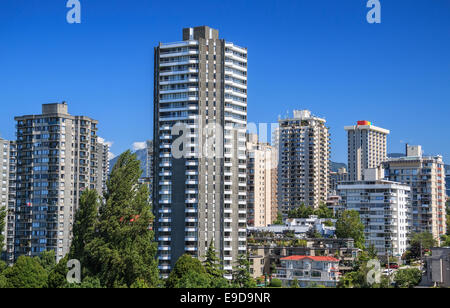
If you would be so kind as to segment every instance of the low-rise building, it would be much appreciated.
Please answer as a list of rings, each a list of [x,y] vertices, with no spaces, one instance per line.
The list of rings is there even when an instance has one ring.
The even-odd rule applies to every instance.
[[[295,239],[286,235],[283,237],[268,233],[262,233],[258,235],[254,234],[248,238],[248,252],[250,260],[250,272],[255,279],[261,277],[267,277],[276,273],[276,269],[281,266],[281,259],[287,257],[296,255],[317,256],[328,256],[333,257],[339,260],[340,272],[344,273],[352,270],[355,261],[359,254],[360,249],[354,247],[354,239],[348,239],[324,238]]]
[[[424,283],[436,286],[450,288],[450,247],[442,247],[440,248],[431,248],[432,255],[427,258],[427,269]]]
[[[313,215],[308,218],[300,218],[284,219],[284,225],[272,225],[265,227],[248,227],[248,234],[265,232],[272,233],[278,236],[282,236],[287,233],[294,234],[296,238],[303,239],[308,238],[308,234],[313,233],[319,233],[323,237],[329,238],[334,236],[335,232],[335,228],[334,225],[336,221],[335,219],[321,219],[314,215]]]
[[[280,279],[283,283],[284,286],[291,286],[296,279],[300,287],[308,287],[316,285],[321,285],[327,287],[336,287],[338,281],[340,276],[339,267],[339,260],[333,257],[323,256],[310,256],[299,255],[282,258],[281,261],[281,266],[277,270],[277,274],[273,277]]]

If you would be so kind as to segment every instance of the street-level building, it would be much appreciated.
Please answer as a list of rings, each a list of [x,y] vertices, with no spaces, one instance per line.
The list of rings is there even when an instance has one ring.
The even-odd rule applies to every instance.
[[[290,256],[281,259],[281,265],[277,270],[275,277],[281,280],[284,286],[291,286],[295,279],[298,281],[298,285],[303,288],[321,285],[327,287],[336,287],[340,277],[339,266],[339,260],[333,257],[325,256],[310,256],[299,255],[295,256]]]

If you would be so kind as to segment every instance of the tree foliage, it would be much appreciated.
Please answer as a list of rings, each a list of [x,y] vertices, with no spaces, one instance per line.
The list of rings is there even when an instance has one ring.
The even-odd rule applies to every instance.
[[[233,279],[232,283],[233,287],[238,288],[255,288],[257,287],[256,282],[252,277],[250,273],[250,263],[246,255],[241,255],[237,261],[237,265],[234,270],[233,275]]]
[[[139,162],[135,154],[128,151],[120,156],[111,173],[110,179],[107,184],[108,191],[104,197],[104,201],[99,207],[99,215],[94,214],[99,201],[95,193],[90,191],[85,191],[81,199],[80,208],[74,228],[74,243],[72,247],[71,255],[78,258],[85,263],[81,265],[87,268],[87,273],[93,277],[98,278],[104,287],[130,287],[138,281],[144,282],[150,287],[155,287],[159,285],[159,276],[156,257],[157,246],[154,240],[153,232],[150,227],[154,219],[149,200],[149,192],[147,186],[139,184],[139,179],[142,173]]]
[[[6,226],[5,221],[7,214],[6,207],[0,207],[0,255],[1,253],[3,248],[3,244],[5,239],[4,234],[6,231]]]
[[[299,207],[293,210],[288,213],[288,218],[308,218],[313,215],[318,216],[318,218],[334,218],[334,214],[332,209],[328,208],[325,203],[321,203],[317,209],[314,209],[313,207],[303,204]]]
[[[425,233],[413,233],[410,238],[410,246],[408,250],[408,253],[405,254],[405,258],[409,259],[407,260],[417,259],[424,255],[426,250],[428,250],[432,248],[432,247],[436,247],[437,243],[432,234],[427,232],[423,232]]]
[[[410,268],[406,269],[400,269],[400,270],[396,272],[394,280],[397,287],[402,288],[412,288],[418,285],[420,282],[422,278],[422,273],[419,269],[415,268]]]
[[[214,288],[225,288],[229,287],[229,281],[224,277],[225,273],[221,266],[219,258],[217,256],[213,241],[211,242],[206,254],[203,264],[205,268],[206,272],[209,276],[211,280],[212,286]]]
[[[166,287],[171,288],[207,288],[211,287],[211,280],[205,268],[200,261],[187,254],[185,254],[178,259],[175,265],[166,282]]]
[[[339,238],[350,238],[354,239],[355,247],[362,249],[366,248],[365,247],[364,226],[362,223],[358,212],[353,210],[347,210],[342,212],[338,218],[336,224],[336,236]]]
[[[20,256],[12,267],[10,267],[3,271],[4,280],[6,280],[6,288],[45,288],[47,285],[47,280],[48,274],[46,270],[42,267],[40,262],[38,258],[33,258],[25,256]]]

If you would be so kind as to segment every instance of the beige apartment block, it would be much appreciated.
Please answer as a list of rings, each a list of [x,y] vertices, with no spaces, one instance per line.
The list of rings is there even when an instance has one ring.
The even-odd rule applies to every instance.
[[[387,137],[391,131],[379,127],[373,126],[371,122],[365,121],[358,121],[356,126],[346,126],[345,129],[348,134],[348,181],[359,181],[363,180],[363,174],[365,169],[377,168],[379,165],[387,159]]]
[[[420,146],[411,146],[407,145],[406,156],[398,158],[391,158],[382,165],[386,171],[386,176],[389,180],[404,183],[411,187],[411,201],[412,211],[410,227],[410,232],[430,232],[438,241],[440,236],[446,234],[447,227],[446,224],[446,183],[444,163],[442,157],[438,155],[434,156],[424,156]]]
[[[257,134],[248,134],[247,141],[247,177],[248,183],[247,187],[248,191],[247,198],[247,213],[248,225],[254,227],[262,227],[267,226],[273,223],[274,192],[273,191],[274,185],[273,170],[275,165],[274,161],[275,155],[275,148],[266,143],[259,142]]]

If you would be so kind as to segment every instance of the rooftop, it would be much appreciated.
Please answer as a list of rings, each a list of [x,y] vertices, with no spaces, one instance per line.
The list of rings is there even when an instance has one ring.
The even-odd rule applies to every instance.
[[[335,258],[327,256],[291,256],[283,258],[282,258],[279,260],[286,261],[298,261],[302,260],[307,259],[319,262],[339,262],[339,260]]]

